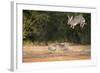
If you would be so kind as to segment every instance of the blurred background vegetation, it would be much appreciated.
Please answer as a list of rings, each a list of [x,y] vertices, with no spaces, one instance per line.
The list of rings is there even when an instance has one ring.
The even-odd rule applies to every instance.
[[[89,13],[83,13],[67,12],[61,12],[45,11],[39,11],[27,10],[23,10],[23,39],[24,43],[28,41],[29,42],[35,43],[37,44],[41,44],[45,43],[43,44],[48,45],[48,43],[57,42],[68,42],[80,44],[91,44],[91,14]],[[67,23],[68,19],[67,16],[71,16],[71,15],[75,16],[80,14],[84,15],[83,16],[86,20],[86,25],[82,28],[81,29],[79,25],[75,26],[75,29],[70,28],[70,27]]]

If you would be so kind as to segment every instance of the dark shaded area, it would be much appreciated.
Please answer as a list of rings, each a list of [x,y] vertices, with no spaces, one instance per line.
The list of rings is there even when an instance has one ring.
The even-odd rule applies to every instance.
[[[60,12],[44,11],[39,11],[27,10],[23,10],[23,40],[25,41],[29,40],[27,41],[32,41],[33,43],[36,42],[46,42],[44,43],[48,44],[48,42],[69,42],[83,44],[90,44],[91,42],[91,14],[89,13],[83,13],[67,12]],[[86,25],[82,28],[81,29],[79,25],[75,26],[75,29],[70,28],[68,24],[67,26],[68,17],[67,19],[68,14],[70,17],[71,15],[75,16],[80,14],[84,15],[83,16],[86,20]]]

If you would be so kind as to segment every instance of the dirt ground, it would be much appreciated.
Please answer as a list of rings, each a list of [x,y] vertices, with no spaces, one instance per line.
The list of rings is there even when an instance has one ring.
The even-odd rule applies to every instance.
[[[48,46],[24,46],[23,49],[23,62],[27,63],[30,62],[39,62],[54,61],[61,61],[76,60],[82,60],[91,59],[91,56],[90,45],[70,45],[67,50],[66,48],[64,51],[54,52],[56,53],[50,53],[48,50]]]

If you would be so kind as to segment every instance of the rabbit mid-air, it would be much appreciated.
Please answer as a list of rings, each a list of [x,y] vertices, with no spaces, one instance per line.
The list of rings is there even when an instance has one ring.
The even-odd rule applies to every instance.
[[[74,29],[76,25],[80,24],[80,27],[83,28],[86,23],[85,24],[86,21],[84,17],[83,18],[82,14],[75,16],[68,16],[68,23],[66,24],[69,24],[72,29]]]

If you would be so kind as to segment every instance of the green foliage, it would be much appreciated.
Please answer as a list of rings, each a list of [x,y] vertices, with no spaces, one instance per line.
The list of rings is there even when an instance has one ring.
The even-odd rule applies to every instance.
[[[90,42],[91,36],[91,14],[89,13],[76,13],[72,12],[74,13],[70,12],[59,12],[43,11],[37,11],[27,10],[23,10],[23,40],[25,41],[27,40],[33,42],[33,43],[38,42],[46,42],[44,43],[48,44],[48,42],[66,42],[66,41],[75,43],[86,44],[90,44],[91,40]],[[69,16],[73,15],[75,16],[80,14],[82,14],[86,20],[86,26],[85,24],[84,28],[80,28],[80,26],[79,25],[75,26],[75,29],[71,29],[69,26],[68,24],[67,26],[68,17],[67,19],[68,14]]]

